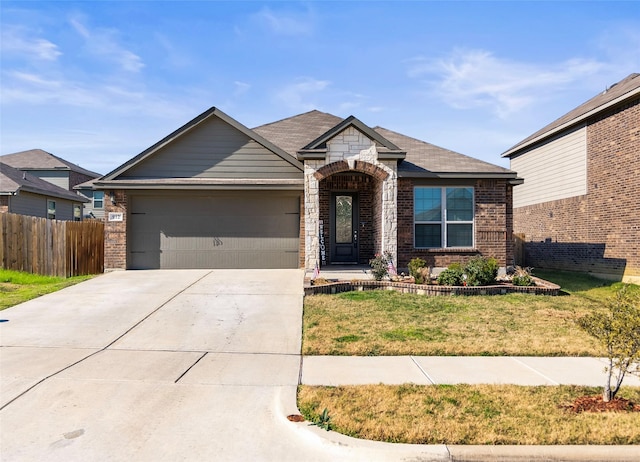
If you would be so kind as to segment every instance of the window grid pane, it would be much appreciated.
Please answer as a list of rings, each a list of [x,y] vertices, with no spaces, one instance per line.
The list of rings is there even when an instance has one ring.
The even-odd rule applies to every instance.
[[[419,248],[438,248],[442,246],[441,238],[442,228],[441,224],[415,224],[415,246]]]
[[[441,221],[441,188],[416,188],[414,196],[414,221],[418,222]]]
[[[447,247],[473,247],[473,231],[472,233],[473,225],[471,224],[447,224]]]
[[[473,192],[471,188],[447,188],[446,196],[447,198],[447,221],[473,221]]]

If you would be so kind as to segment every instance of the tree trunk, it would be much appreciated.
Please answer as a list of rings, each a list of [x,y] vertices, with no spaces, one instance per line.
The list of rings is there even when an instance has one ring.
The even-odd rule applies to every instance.
[[[609,402],[612,398],[612,392],[610,384],[610,383],[607,379],[607,381],[604,388],[602,397],[604,402]]]

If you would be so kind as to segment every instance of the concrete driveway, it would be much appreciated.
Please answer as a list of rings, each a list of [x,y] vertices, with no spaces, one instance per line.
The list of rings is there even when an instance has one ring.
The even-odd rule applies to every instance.
[[[388,460],[449,460],[445,446],[392,445],[354,440],[301,423],[290,423],[285,416],[296,413],[296,388],[299,382],[302,303],[302,270],[178,270],[114,272],[0,312],[0,390],[0,458],[4,461],[146,461],[275,460],[279,461]]]

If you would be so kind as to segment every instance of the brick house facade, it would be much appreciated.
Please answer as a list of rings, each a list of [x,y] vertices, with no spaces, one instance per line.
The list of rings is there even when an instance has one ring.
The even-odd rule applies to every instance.
[[[632,282],[640,283],[640,163],[640,74],[633,74],[626,78],[512,148],[505,155],[511,158],[511,164],[531,187],[541,191],[560,188],[549,184],[557,167],[543,156],[555,148],[555,158],[567,157],[580,173],[578,182],[564,197],[544,196],[529,203],[519,202],[520,186],[515,188],[514,231],[525,235],[525,264],[538,267],[589,272],[599,276]],[[536,162],[536,155],[543,158]]]
[[[520,182],[515,172],[378,127],[372,129],[354,117],[343,119],[316,110],[252,129],[247,128],[214,107],[95,183],[96,187],[105,191],[105,268],[239,267],[301,267],[311,271],[317,266],[336,264],[366,264],[377,252],[390,252],[399,268],[406,268],[411,258],[422,257],[435,269],[479,255],[497,257],[502,267],[512,264],[512,187]],[[245,251],[252,252],[252,260],[243,260]],[[246,214],[258,215],[249,221]]]

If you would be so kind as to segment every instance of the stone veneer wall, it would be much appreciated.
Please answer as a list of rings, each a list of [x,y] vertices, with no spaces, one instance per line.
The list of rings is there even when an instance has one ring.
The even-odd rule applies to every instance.
[[[414,230],[413,215],[414,187],[426,184],[418,180],[407,178],[401,178],[398,184],[398,268],[407,268],[409,261],[413,258],[419,257],[425,260],[428,266],[439,268],[446,267],[453,263],[464,263],[474,256],[479,255],[496,258],[502,268],[513,264],[513,230],[512,207],[512,186],[505,180],[478,180],[468,186],[474,186],[475,202],[475,248],[465,249],[414,249]],[[431,182],[428,186],[439,186]]]
[[[374,251],[388,251],[397,259],[397,214],[396,210],[397,180],[397,161],[382,161],[378,159],[375,143],[354,127],[349,127],[331,139],[327,144],[327,152],[325,160],[306,160],[304,171],[305,205],[306,209],[305,222],[305,265],[306,269],[312,269],[319,260],[319,240],[320,194],[319,181],[330,175],[319,174],[319,170],[334,164],[338,166],[336,173],[348,170],[359,171],[375,176],[378,170],[385,171],[386,177],[381,184],[381,197],[372,199],[375,205],[376,200],[381,200],[380,248]]]
[[[601,276],[640,283],[640,141],[640,99],[635,99],[620,107],[609,109],[587,122],[587,195],[516,208],[514,212],[514,227],[516,232],[525,234],[525,261],[527,265],[539,267],[590,272]]]
[[[127,265],[127,241],[126,237],[127,223],[127,207],[128,197],[125,191],[121,190],[111,191],[107,190],[104,197],[105,215],[105,253],[105,269],[126,269]],[[123,221],[119,222],[110,222],[107,217],[109,212],[123,212]],[[111,200],[111,193],[114,192],[115,202],[115,206]]]

